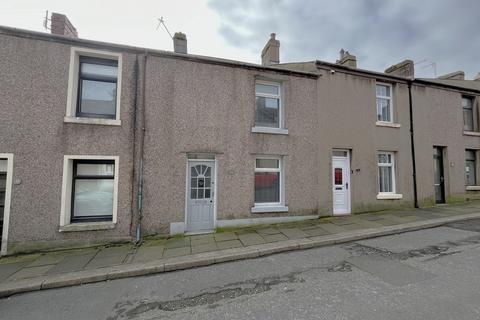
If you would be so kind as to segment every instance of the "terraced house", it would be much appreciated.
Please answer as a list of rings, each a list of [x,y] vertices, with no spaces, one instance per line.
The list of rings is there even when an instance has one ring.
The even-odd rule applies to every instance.
[[[477,198],[480,188],[479,171],[480,129],[477,97],[480,92],[480,81],[468,80],[459,72],[436,79],[416,79],[413,62],[406,60],[381,73],[358,69],[356,57],[343,50],[337,63],[317,62],[280,63],[280,44],[273,33],[262,52],[262,65],[188,54],[185,34],[177,33],[174,38],[175,53],[79,39],[76,30],[64,15],[52,14],[51,34],[0,27],[0,209],[2,220],[2,255],[36,249],[138,239],[146,235],[212,232],[218,227],[312,219],[320,216],[349,214],[388,208],[421,206]]]

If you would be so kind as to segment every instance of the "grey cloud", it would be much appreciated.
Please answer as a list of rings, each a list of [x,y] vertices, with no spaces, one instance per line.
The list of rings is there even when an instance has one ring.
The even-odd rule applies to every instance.
[[[404,0],[372,0],[300,1],[210,0],[209,7],[218,12],[222,22],[219,32],[231,46],[243,48],[259,54],[270,33],[275,31],[281,43],[281,58],[283,62],[320,59],[333,62],[337,59],[340,48],[344,48],[356,55],[359,61],[359,67],[380,71],[393,64],[407,58],[417,61],[426,60],[437,63],[437,75],[463,69],[469,77],[473,77],[480,69],[477,58],[480,47],[479,26],[480,0],[426,0],[422,1]],[[433,76],[433,70],[424,63],[417,65],[417,76]]]

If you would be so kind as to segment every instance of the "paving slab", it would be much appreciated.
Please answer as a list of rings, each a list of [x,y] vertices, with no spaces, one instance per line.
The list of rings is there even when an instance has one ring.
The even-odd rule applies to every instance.
[[[170,248],[166,247],[163,254],[163,258],[167,258],[183,256],[191,254],[191,250],[190,246],[186,247],[182,247]]]
[[[207,252],[219,250],[217,243],[213,242],[209,243],[207,243],[199,245],[193,246],[192,245],[191,251],[192,249],[192,254]]]
[[[346,232],[346,229],[340,226],[334,225],[336,224],[328,223],[324,223],[320,225],[321,228],[329,232],[330,233],[339,233]]]
[[[227,240],[229,241],[225,241],[217,242],[218,249],[222,250],[223,249],[227,249],[234,248],[243,247],[242,242],[241,244],[240,240]]]
[[[247,233],[245,234],[241,234],[239,235],[239,239],[245,247],[246,246],[256,245],[259,244],[266,243],[265,239],[257,233]]]
[[[440,227],[433,229],[427,229],[406,233],[388,236],[380,238],[375,238],[356,242],[362,245],[378,248],[398,253],[419,248],[423,248],[429,246],[438,245],[442,242],[451,241],[458,241],[470,237],[479,235],[478,233],[445,227]],[[435,239],[443,239],[440,241]]]
[[[204,235],[198,235],[192,236],[190,237],[191,245],[193,246],[209,244],[216,242],[213,234],[206,234]]]
[[[361,270],[379,278],[385,282],[395,286],[403,286],[409,284],[434,278],[436,276],[429,272],[421,270],[391,259],[379,256],[369,255],[367,256],[362,256],[350,257],[345,260]]]
[[[43,254],[39,257],[30,263],[29,262],[28,267],[32,267],[39,266],[56,264],[60,262],[63,259],[68,256],[75,254],[75,252],[69,251],[65,252],[53,253]]]
[[[262,235],[271,235],[278,234],[281,232],[276,228],[263,228],[259,229],[256,229],[257,232]]]
[[[54,265],[45,265],[41,266],[27,267],[21,269],[12,275],[6,280],[8,281],[15,281],[28,278],[32,278],[42,276],[46,274]]]
[[[164,247],[165,246],[159,246],[155,247],[151,246],[143,247],[142,245],[137,251],[133,257],[132,261],[135,262],[143,262],[161,259],[163,257]]]
[[[267,243],[273,242],[284,241],[285,241],[289,239],[284,235],[280,233],[278,234],[269,234],[263,235],[263,237]]]
[[[180,238],[176,239],[177,238],[168,239],[165,243],[165,248],[168,249],[180,248],[185,247],[189,247],[191,244],[189,236],[184,238]]]
[[[15,273],[20,270],[24,267],[30,262],[26,261],[23,261],[25,262],[11,263],[1,264],[0,267],[0,282],[5,280]]]
[[[304,231],[309,237],[314,236],[321,236],[330,234],[331,233],[320,227],[316,227],[311,229],[305,230]]]
[[[222,232],[214,235],[215,241],[221,241],[236,240],[238,239],[238,235],[233,232]]]
[[[294,228],[280,228],[279,230],[286,236],[290,239],[300,239],[308,237],[308,234],[301,230],[302,229]]]
[[[53,267],[47,271],[47,274],[57,274],[61,273],[72,272],[82,270],[87,263],[97,254],[98,250],[91,250],[87,252],[82,252],[81,254],[68,256],[63,259],[57,264]]]

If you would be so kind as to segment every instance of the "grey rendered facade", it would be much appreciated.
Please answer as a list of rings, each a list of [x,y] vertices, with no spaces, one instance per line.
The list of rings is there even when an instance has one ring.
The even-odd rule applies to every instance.
[[[213,227],[313,218],[334,213],[335,173],[331,160],[335,151],[347,151],[349,207],[345,214],[390,208],[432,205],[435,201],[433,147],[442,147],[446,202],[477,198],[476,185],[465,186],[465,149],[480,150],[477,97],[480,92],[480,81],[444,79],[413,79],[402,65],[384,74],[357,69],[350,55],[336,64],[317,61],[293,64],[278,64],[278,43],[270,39],[264,51],[264,66],[180,53],[175,53],[82,40],[69,36],[52,35],[0,27],[0,109],[0,161],[11,167],[7,174],[8,222],[3,226],[2,254],[51,247],[84,245],[109,241],[131,240],[138,236],[191,231],[187,217],[191,192],[189,160],[209,160],[214,170],[215,187],[211,189]],[[71,217],[72,165],[81,160],[92,161],[108,160],[115,164],[114,212],[110,220],[74,223]],[[74,114],[79,70],[74,60],[84,56],[116,59],[118,66],[117,111],[113,119],[83,119]],[[278,83],[280,99],[279,128],[261,129],[256,124],[256,83]],[[278,204],[257,207],[255,190],[269,174],[256,178],[256,159],[278,159]],[[395,160],[392,166],[394,186],[391,192],[379,192],[379,153],[391,154]],[[391,88],[391,122],[377,121],[376,86],[379,82]],[[465,132],[461,96],[473,97],[473,129]],[[415,156],[412,162],[412,130]],[[416,165],[416,184],[413,174]]]

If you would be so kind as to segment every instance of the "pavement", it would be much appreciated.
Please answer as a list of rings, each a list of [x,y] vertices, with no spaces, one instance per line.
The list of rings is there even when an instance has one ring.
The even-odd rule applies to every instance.
[[[432,208],[378,212],[336,217],[331,217],[301,222],[233,229],[219,233],[145,240],[141,245],[125,244],[73,250],[65,250],[0,258],[0,298],[24,292],[69,286],[191,268],[238,260],[255,258],[281,252],[305,249],[365,239],[440,226],[449,223],[461,223],[466,220],[480,218],[480,202],[469,202],[463,204],[439,206]]]
[[[12,320],[34,320],[38,319],[61,320],[145,320],[162,319],[177,320],[194,319],[203,320],[238,319],[281,320],[285,319],[308,320],[314,319],[337,320],[405,320],[467,320],[480,319],[480,218],[466,221],[451,223],[438,227],[305,250],[298,250],[256,258],[140,277],[120,279],[14,295],[0,300],[0,318]]]

